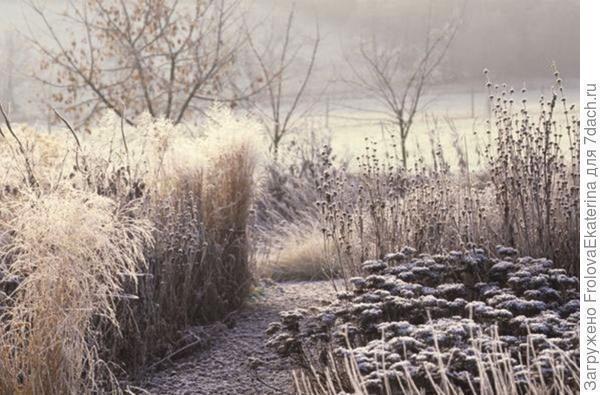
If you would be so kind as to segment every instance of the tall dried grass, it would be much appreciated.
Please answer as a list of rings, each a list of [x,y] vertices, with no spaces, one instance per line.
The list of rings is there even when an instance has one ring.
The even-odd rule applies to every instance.
[[[214,108],[207,121],[194,132],[175,127],[168,122],[143,116],[134,128],[115,118],[106,118],[89,136],[80,134],[68,125],[62,136],[45,136],[5,122],[11,133],[0,136],[0,148],[6,169],[0,201],[0,283],[2,335],[0,339],[0,393],[88,393],[120,390],[114,375],[123,371],[138,372],[155,358],[172,350],[180,339],[179,330],[188,325],[216,319],[241,305],[252,284],[246,229],[253,195],[256,156],[251,138],[260,127],[248,118],[235,116],[225,108]]]
[[[258,126],[245,116],[237,117],[224,108],[214,108],[195,136],[186,135],[183,130],[176,130],[169,124],[156,128],[154,120],[141,130],[155,137],[136,137],[146,145],[142,155],[131,163],[143,163],[152,161],[152,165],[139,166],[145,176],[130,185],[144,184],[143,198],[146,215],[155,226],[155,246],[145,252],[149,270],[139,286],[139,300],[129,301],[121,306],[121,320],[125,337],[110,333],[106,341],[111,351],[110,359],[117,361],[129,372],[139,372],[158,356],[171,353],[180,342],[180,330],[190,325],[215,320],[240,307],[252,284],[247,228],[254,191],[254,172],[257,160],[255,147],[251,140]]]
[[[101,318],[118,328],[115,302],[119,299],[129,297],[123,293],[123,284],[127,280],[137,284],[137,275],[144,265],[143,249],[152,243],[150,221],[135,218],[136,203],[120,208],[111,200],[91,193],[66,188],[50,193],[29,193],[19,199],[2,202],[2,244],[0,250],[2,286],[7,293],[3,314],[0,318],[0,394],[89,393],[114,385],[110,372],[97,356],[102,345],[98,344],[99,335],[95,330],[95,321]]]
[[[270,278],[276,281],[297,281],[324,280],[337,275],[337,273],[329,273],[324,265],[327,260],[323,242],[323,238],[318,223],[309,224],[290,224],[284,229],[273,232],[279,234],[270,236],[269,250],[263,252],[257,261],[257,274],[262,277]]]
[[[318,139],[312,132],[307,139],[294,140],[292,144],[283,146],[278,161],[267,163],[263,170],[263,177],[259,180],[259,184],[252,223],[252,239],[255,249],[258,275],[278,280],[306,280],[327,278],[331,276],[330,267],[324,267],[324,263],[328,262],[322,236],[322,231],[318,213],[315,209],[315,203],[319,198],[319,194],[315,187],[315,180],[318,174],[323,171],[321,160],[321,144],[330,140],[326,137]]]

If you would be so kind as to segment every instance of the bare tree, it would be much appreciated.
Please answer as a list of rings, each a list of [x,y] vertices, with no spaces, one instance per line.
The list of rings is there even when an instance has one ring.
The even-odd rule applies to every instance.
[[[259,50],[251,35],[247,33],[250,48],[258,64],[261,81],[266,81],[264,91],[266,106],[258,100],[253,101],[253,110],[261,117],[271,144],[271,150],[276,160],[282,139],[294,129],[298,121],[304,117],[310,108],[301,108],[315,65],[320,41],[320,31],[317,23],[315,36],[310,45],[310,49],[304,70],[298,70],[293,66],[303,63],[300,55],[308,44],[295,42],[291,39],[294,22],[294,9],[288,15],[282,40],[275,41],[274,37],[278,35],[272,32],[264,48]]]
[[[386,116],[385,122],[392,125],[397,134],[401,150],[402,167],[407,168],[408,153],[406,147],[407,139],[413,125],[415,116],[420,108],[423,96],[433,73],[443,60],[454,37],[457,29],[457,24],[453,23],[436,34],[428,32],[423,48],[412,52],[397,46],[390,48],[385,46],[374,37],[369,43],[362,42],[359,48],[360,66],[354,61],[346,59],[354,77],[347,82],[354,87],[358,88],[379,102],[385,110]]]
[[[45,56],[41,68],[46,76],[37,78],[56,89],[52,99],[65,112],[82,123],[89,121],[100,110],[109,109],[131,125],[138,114],[146,112],[155,117],[163,117],[179,123],[202,111],[206,103],[226,97],[229,93],[227,86],[227,75],[236,63],[236,54],[245,41],[241,20],[241,0],[195,0],[186,2],[174,0],[73,0],[61,19],[68,27],[69,39],[57,28],[61,26],[38,5],[30,4],[43,23],[50,38],[49,43],[31,36],[32,43]],[[226,100],[235,100],[233,95]]]

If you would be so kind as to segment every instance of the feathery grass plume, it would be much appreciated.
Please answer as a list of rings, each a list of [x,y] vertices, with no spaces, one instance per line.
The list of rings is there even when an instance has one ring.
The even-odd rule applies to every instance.
[[[152,243],[151,224],[146,220],[135,218],[134,211],[138,208],[134,201],[126,207],[117,207],[112,200],[84,191],[64,188],[51,193],[31,193],[17,200],[2,200],[2,244],[0,248],[0,286],[8,296],[0,321],[0,394],[69,393],[92,393],[103,388],[116,390],[110,371],[99,357],[98,335],[95,330],[97,320],[104,320],[117,329],[116,300],[128,296],[123,293],[123,284],[126,279],[135,283],[137,275],[144,265],[143,249]]]
[[[231,108],[222,104],[214,104],[207,112],[205,117],[199,126],[198,131],[198,136],[203,138],[204,152],[206,159],[214,158],[225,152],[229,151],[234,147],[246,147],[252,154],[255,161],[260,161],[259,153],[261,148],[261,141],[260,137],[263,129],[260,123],[247,113],[234,113]]]
[[[64,140],[55,136],[39,132],[26,125],[20,124],[10,124],[13,131],[20,141],[20,146],[10,133],[0,137],[0,166],[3,170],[0,180],[0,196],[4,193],[29,187],[31,184],[28,179],[28,171],[34,171],[39,182],[43,182],[47,185],[54,181],[53,177],[56,173],[58,165],[65,156]]]
[[[174,126],[171,122],[140,115],[134,128],[113,115],[104,117],[98,127],[83,135],[72,129],[65,119],[66,133],[50,136],[13,125],[20,144],[5,138],[0,139],[1,161],[9,171],[5,173],[0,198],[1,237],[0,298],[2,337],[0,344],[0,393],[79,393],[118,390],[112,373],[138,372],[158,357],[168,353],[182,341],[179,330],[189,325],[214,320],[240,306],[249,291],[251,279],[247,225],[254,193],[254,171],[258,155],[254,140],[261,127],[250,118],[215,105],[208,113],[208,118],[196,131]],[[36,175],[36,186],[29,182],[31,171]]]

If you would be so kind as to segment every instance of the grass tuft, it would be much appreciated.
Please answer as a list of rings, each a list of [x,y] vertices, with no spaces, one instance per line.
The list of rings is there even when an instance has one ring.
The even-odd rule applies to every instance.
[[[118,331],[117,300],[135,296],[125,294],[123,286],[127,280],[136,285],[138,273],[144,269],[144,249],[152,243],[151,233],[152,227],[149,221],[135,218],[136,202],[120,208],[110,199],[86,192],[70,189],[61,189],[52,193],[30,194],[13,201],[3,201],[3,235],[0,253],[2,268],[2,284],[7,300],[3,301],[4,311],[0,319],[0,394],[69,393],[90,393],[101,388],[110,388],[114,383],[110,370],[99,358],[99,334],[95,331],[97,319],[103,319]]]

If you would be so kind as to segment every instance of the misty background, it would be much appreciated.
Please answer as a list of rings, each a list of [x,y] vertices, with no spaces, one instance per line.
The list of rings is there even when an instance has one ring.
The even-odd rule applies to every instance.
[[[422,113],[452,118],[460,129],[473,129],[476,121],[486,116],[486,92],[482,70],[487,67],[494,82],[507,84],[518,89],[525,85],[531,98],[547,92],[552,82],[552,62],[557,65],[565,82],[567,98],[577,102],[579,78],[579,2],[574,0],[327,0],[255,0],[247,3],[246,17],[251,25],[276,25],[286,19],[291,9],[296,10],[293,38],[309,47],[318,27],[321,39],[315,65],[307,91],[308,101],[304,128],[329,130],[339,145],[349,147],[360,137],[379,133],[381,122],[378,115],[378,104],[348,84],[349,65],[357,56],[358,43],[377,38],[386,45],[409,48],[422,45],[428,32],[442,27],[452,20],[460,20],[456,35],[443,62],[433,76]],[[48,122],[49,116],[43,99],[49,95],[46,87],[36,81],[35,76],[41,59],[21,32],[44,40],[45,33],[39,19],[25,3],[19,0],[0,0],[0,101],[8,107],[14,120],[22,122]],[[35,2],[51,12],[62,12],[68,1],[48,0]],[[417,128],[432,128],[425,118],[421,118]],[[307,62],[310,52],[304,49],[298,58]]]

